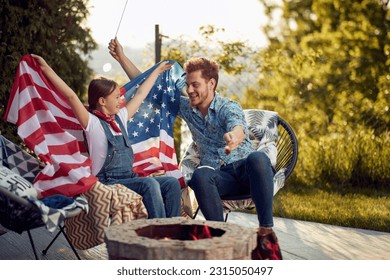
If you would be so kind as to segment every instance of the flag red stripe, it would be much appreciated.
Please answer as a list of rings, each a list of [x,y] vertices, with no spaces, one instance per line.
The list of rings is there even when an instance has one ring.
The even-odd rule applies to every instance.
[[[75,164],[69,163],[62,163],[55,165],[57,166],[57,170],[54,174],[50,176],[45,174],[42,172],[38,174],[37,179],[37,180],[44,181],[49,181],[53,179],[54,178],[64,177],[68,176],[71,171],[80,167],[87,167],[91,164],[90,159],[88,159],[83,163],[79,163]]]
[[[36,111],[45,110],[47,110],[47,108],[44,103],[40,100],[36,98],[34,98],[28,103],[26,105],[19,109],[18,120],[17,126],[18,125],[22,124],[27,121],[36,114]]]
[[[154,157],[158,158],[159,152],[159,148],[155,147],[152,147],[152,148],[142,151],[143,152],[134,153],[134,162],[139,162],[154,156]]]
[[[59,186],[54,189],[50,189],[46,190],[41,193],[43,197],[45,197],[53,195],[60,193],[66,196],[70,197],[74,196],[74,189],[78,189],[80,193],[84,193],[90,189],[89,185],[90,186],[94,185],[97,181],[96,177],[92,175],[91,176],[83,178],[76,183],[74,184],[66,184]]]
[[[165,142],[161,141],[159,142],[160,146],[161,147],[152,147],[141,152],[135,152],[134,157],[134,162],[138,162],[149,158],[155,156],[153,157],[159,158],[159,153],[162,153],[167,157],[176,161],[176,153],[174,148],[168,145]]]

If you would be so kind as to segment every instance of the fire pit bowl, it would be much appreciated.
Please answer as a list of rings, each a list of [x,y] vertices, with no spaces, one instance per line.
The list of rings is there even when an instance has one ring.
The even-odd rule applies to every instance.
[[[212,259],[216,260],[227,259],[250,259],[252,250],[256,247],[256,229],[242,227],[234,224],[219,222],[192,220],[187,220],[186,218],[178,217],[176,218],[154,219],[147,220],[143,219],[133,221],[120,225],[111,226],[105,233],[105,240],[109,256],[109,259],[127,259],[150,260],[189,260],[194,259],[203,260]]]

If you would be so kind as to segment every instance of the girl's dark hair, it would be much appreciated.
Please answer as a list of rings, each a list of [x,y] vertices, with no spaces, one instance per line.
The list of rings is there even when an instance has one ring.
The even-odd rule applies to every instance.
[[[92,111],[96,109],[98,102],[99,98],[102,97],[106,98],[109,95],[115,90],[118,85],[115,81],[107,79],[103,77],[101,77],[97,79],[93,79],[90,83],[88,89],[88,98],[89,110]]]
[[[218,65],[215,61],[207,59],[208,58],[194,58],[187,61],[184,65],[184,69],[187,74],[201,69],[202,77],[208,81],[213,78],[214,78],[216,82],[214,90],[217,87],[219,75],[219,69]]]

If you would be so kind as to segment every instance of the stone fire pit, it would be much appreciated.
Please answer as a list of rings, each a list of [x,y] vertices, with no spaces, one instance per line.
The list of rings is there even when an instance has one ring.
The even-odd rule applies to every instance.
[[[229,259],[250,259],[252,250],[256,247],[256,229],[242,227],[237,225],[223,222],[217,222],[194,220],[188,220],[181,217],[176,218],[154,219],[142,219],[129,222],[121,225],[112,226],[105,232],[105,240],[109,256],[109,259],[127,259],[150,260],[187,260],[196,259],[201,260],[212,259],[216,260]],[[192,240],[194,232],[200,232],[196,240]],[[205,237],[204,231],[210,233],[211,237]]]

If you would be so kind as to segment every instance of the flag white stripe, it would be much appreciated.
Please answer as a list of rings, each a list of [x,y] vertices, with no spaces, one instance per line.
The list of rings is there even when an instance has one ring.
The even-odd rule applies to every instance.
[[[142,152],[149,149],[153,147],[157,147],[158,149],[160,146],[160,141],[164,142],[165,144],[166,145],[170,147],[174,147],[174,139],[168,135],[165,131],[161,130],[160,133],[161,137],[151,137],[148,139],[138,143],[132,144],[132,146],[134,153]]]
[[[40,98],[40,96],[34,86],[27,86],[19,92],[19,108],[22,108],[31,102],[33,98]],[[20,91],[20,88],[19,89]]]
[[[134,167],[138,166],[148,163],[151,165],[153,165],[155,167],[161,167],[162,165],[160,164],[160,160],[156,157],[150,157],[136,162],[135,161],[133,165]]]
[[[34,184],[34,187],[40,190],[40,191],[44,191],[52,189],[62,185],[69,184],[77,184],[78,181],[84,178],[89,176],[91,173],[89,169],[89,167],[81,167],[73,169],[69,172],[69,176],[63,176],[55,178],[53,178],[50,180],[40,180]]]
[[[171,163],[176,164],[177,162],[176,154],[174,153],[173,153],[171,158],[167,156],[167,155],[160,152],[160,158],[161,162],[167,163]]]
[[[66,115],[61,109],[52,103],[48,101],[45,101],[45,103],[48,108],[48,109],[54,116],[63,118],[68,120],[77,124],[79,124],[77,118]]]
[[[53,162],[69,164],[72,164],[83,163],[86,159],[83,155],[78,152],[79,153],[77,153],[70,155],[52,155],[52,158]]]
[[[22,66],[20,75],[25,74],[30,74],[35,84],[49,91],[50,91],[51,95],[50,97],[55,99],[62,106],[68,109],[71,109],[70,105],[63,101],[53,90],[49,89],[42,79],[40,75],[32,68],[25,62],[23,61],[20,65]],[[39,97],[39,94],[38,96],[35,97]]]
[[[166,143],[168,145],[172,147],[174,142],[174,139],[164,130],[160,130],[160,137],[161,141]]]
[[[46,112],[47,111],[36,111],[36,114],[34,115],[23,123],[19,125],[19,134],[22,139],[26,138],[28,137],[39,129],[41,128],[41,124],[43,123],[50,122],[56,122],[54,118],[50,117]]]
[[[77,141],[71,134],[65,131],[63,133],[59,133],[51,134],[46,135],[45,139],[48,146],[55,145],[65,145],[74,141]]]
[[[151,148],[154,147],[159,147],[159,142],[159,138],[157,137],[150,137],[150,138],[144,141],[138,143],[132,144],[132,146],[134,153],[138,153],[140,151],[142,152]],[[158,146],[156,146],[156,142],[158,145]]]
[[[181,178],[183,176],[180,170],[176,169],[173,169],[166,172],[166,173],[170,175],[171,176],[178,178]]]

